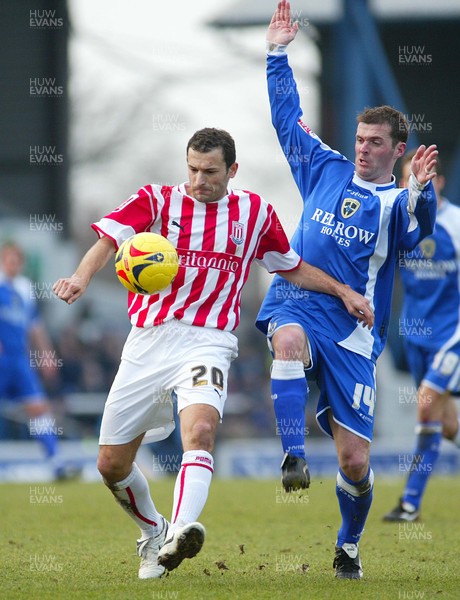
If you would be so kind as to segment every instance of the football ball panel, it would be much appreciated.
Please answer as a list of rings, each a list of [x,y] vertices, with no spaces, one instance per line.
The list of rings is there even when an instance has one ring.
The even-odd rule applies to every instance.
[[[170,285],[178,271],[179,264],[177,253],[173,245],[163,236],[149,232],[145,232],[132,236],[121,245],[116,255],[115,261],[116,273],[121,283],[131,292],[150,295],[161,291]]]

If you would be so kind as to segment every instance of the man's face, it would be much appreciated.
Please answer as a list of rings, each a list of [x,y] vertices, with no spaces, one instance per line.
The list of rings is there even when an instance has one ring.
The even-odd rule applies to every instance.
[[[9,247],[9,246],[2,249],[0,256],[0,261],[1,269],[5,275],[9,278],[13,278],[20,274],[23,268],[24,264],[22,253],[14,247]]]
[[[226,195],[229,180],[234,177],[239,166],[235,162],[228,170],[225,163],[222,148],[216,148],[206,153],[202,153],[189,148],[187,158],[189,181],[187,188],[187,193],[197,200],[205,203],[218,201]]]
[[[363,180],[374,183],[387,183],[390,181],[394,165],[397,159],[403,155],[406,147],[406,143],[398,142],[394,148],[390,134],[391,128],[389,124],[374,124],[358,123],[355,145],[355,167],[357,175]]]

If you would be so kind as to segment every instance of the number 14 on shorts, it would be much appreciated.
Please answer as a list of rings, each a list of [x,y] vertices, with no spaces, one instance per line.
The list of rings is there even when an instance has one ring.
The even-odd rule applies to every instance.
[[[375,402],[375,390],[369,386],[360,383],[356,383],[353,396],[353,402],[352,407],[357,410],[361,409],[361,403],[368,407],[368,413],[370,417],[373,417]]]

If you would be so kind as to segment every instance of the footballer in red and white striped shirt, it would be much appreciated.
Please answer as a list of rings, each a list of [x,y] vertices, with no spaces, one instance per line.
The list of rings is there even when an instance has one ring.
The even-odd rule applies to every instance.
[[[241,190],[230,190],[228,184],[237,171],[233,138],[225,131],[207,128],[194,133],[187,146],[188,182],[178,186],[146,185],[115,210],[92,226],[100,238],[86,254],[72,277],[56,281],[53,288],[58,297],[71,304],[83,294],[94,274],[106,264],[123,241],[135,233],[151,231],[167,237],[177,249],[180,260],[179,271],[171,286],[152,297],[130,293],[128,310],[133,326],[123,349],[121,363],[105,405],[101,426],[98,468],[105,483],[130,518],[139,526],[141,533],[137,548],[141,560],[139,578],[160,578],[165,571],[174,569],[186,558],[194,557],[204,544],[205,528],[196,521],[205,505],[213,471],[212,454],[216,428],[223,415],[230,364],[237,354],[237,339],[231,332],[238,324],[241,292],[253,261],[258,262],[271,272],[282,272],[290,283],[339,296],[356,319],[371,324],[372,314],[366,299],[321,271],[303,262],[290,246],[273,208],[256,194]],[[141,442],[165,439],[174,429],[173,392],[177,399],[184,453],[175,486],[171,524],[158,512],[151,497],[147,480],[133,461]]]
[[[176,186],[146,185],[114,211],[93,225],[98,234],[110,237],[117,247],[127,238],[136,233],[147,231],[158,233],[170,240],[178,251],[180,267],[173,284],[161,292],[151,296],[129,293],[129,314],[132,324],[141,327],[155,326],[174,318],[192,325],[229,330],[235,329],[239,322],[241,290],[247,279],[252,261],[257,261],[270,272],[294,270],[300,265],[300,258],[291,248],[273,207],[256,194],[241,190],[231,190],[216,202],[199,202],[187,192],[188,184]]]

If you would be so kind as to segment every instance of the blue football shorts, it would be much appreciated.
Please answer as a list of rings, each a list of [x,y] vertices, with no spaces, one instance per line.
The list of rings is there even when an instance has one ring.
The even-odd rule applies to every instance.
[[[29,403],[42,402],[44,395],[43,389],[38,375],[30,365],[30,361],[28,357],[19,357],[11,358],[0,354],[0,400],[5,401],[11,401],[17,403]]]
[[[269,324],[267,336],[270,349],[271,345],[270,339],[276,330],[287,325],[299,325],[307,335],[311,359],[311,363],[305,369],[307,380],[316,382],[320,391],[316,412],[316,419],[320,428],[329,436],[333,437],[329,421],[329,411],[331,411],[334,421],[356,435],[371,442],[373,436],[376,378],[375,364],[369,359],[344,348],[320,332],[312,330],[308,324],[308,316],[295,309],[287,309],[285,305],[283,310],[274,314]]]
[[[437,392],[441,394],[448,391],[455,395],[460,395],[460,340],[451,344],[447,343],[438,350],[430,350],[416,345],[405,339],[405,344],[406,356],[410,371],[418,387],[422,381]]]

